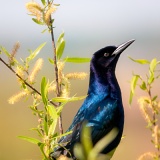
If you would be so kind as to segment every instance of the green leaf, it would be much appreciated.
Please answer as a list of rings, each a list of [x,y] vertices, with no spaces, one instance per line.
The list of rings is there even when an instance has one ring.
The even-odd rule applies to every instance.
[[[132,102],[132,99],[135,92],[135,87],[136,89],[137,82],[140,77],[139,75],[134,75],[131,80],[131,89],[130,93],[129,104],[133,103]]]
[[[140,84],[140,88],[143,90],[146,90],[147,86],[146,88],[146,83],[143,81],[141,85]]]
[[[91,59],[90,58],[86,58],[74,57],[69,57],[71,58],[67,58],[63,59],[67,62],[76,63],[86,63],[90,62]]]
[[[47,107],[49,114],[52,119],[52,122],[50,126],[49,125],[48,135],[50,136],[51,134],[51,137],[54,133],[57,125],[58,117],[57,112],[55,107],[53,106],[48,105]]]
[[[89,158],[88,159],[96,160],[97,157],[102,150],[107,146],[115,139],[119,132],[118,128],[113,128],[109,133],[96,143],[96,144],[92,150],[89,155]],[[113,156],[114,151],[112,152],[112,151],[108,153],[110,154],[105,156],[107,157],[111,157],[109,159]]]
[[[152,100],[153,101],[155,101],[156,100],[158,96],[157,95],[153,97]]]
[[[72,133],[74,131],[67,131],[69,132],[65,132],[64,134],[56,134],[58,133],[53,134],[52,139],[55,139],[63,137]]]
[[[44,32],[48,31],[48,29],[44,29],[41,33],[46,33]]]
[[[87,97],[85,96],[80,96],[78,97],[67,97],[69,98],[65,97],[60,97],[52,98],[52,101],[55,102],[68,102],[81,100]]]
[[[50,116],[51,116],[53,120],[57,118],[58,118],[57,112],[55,107],[50,105],[48,105],[47,108]]]
[[[44,23],[43,22],[38,20],[39,19],[33,18],[32,19],[36,24],[40,25],[44,25]]]
[[[149,84],[153,83],[155,78],[154,75],[155,69],[158,63],[157,62],[156,58],[152,59],[152,61],[150,62],[149,71],[149,75],[150,75],[148,80],[148,84]]]
[[[48,120],[46,115],[43,121],[44,129],[46,135],[48,135]]]
[[[43,102],[45,105],[46,106],[47,106],[48,100],[48,86],[46,80],[45,76],[44,78],[43,76],[41,83],[41,94]]]
[[[55,4],[54,2],[54,6],[60,6],[60,4]]]
[[[56,119],[54,118],[50,126],[49,127],[48,135],[51,136],[54,134],[55,130],[57,125],[58,119]]]
[[[39,110],[34,108],[34,106],[30,106],[30,109],[36,113],[40,114],[43,113],[45,112],[41,110]]]
[[[142,64],[149,64],[150,62],[148,60],[144,59],[134,59],[129,56],[128,56],[131,60],[137,63]]]
[[[151,72],[154,72],[157,65],[157,61],[155,57],[150,63],[150,67],[149,67]]]
[[[90,131],[91,128],[85,126],[85,123],[84,123],[81,135],[81,141],[83,146],[84,152],[85,157],[88,157],[93,147],[92,141],[91,138],[91,129]]]
[[[137,82],[140,77],[139,75],[134,75],[131,80],[131,90],[134,95],[136,84],[137,86]]]
[[[61,103],[61,104],[57,109],[57,114],[59,117],[61,113],[63,109],[63,108],[65,104],[66,106],[67,102],[63,103]]]
[[[32,52],[30,49],[31,54],[30,52],[30,54],[26,59],[27,62],[29,62],[37,56],[38,54],[46,44],[46,43],[47,42],[43,43],[39,46],[37,47],[35,51]]]
[[[50,58],[48,59],[51,64],[53,65],[54,64],[54,60]]]
[[[47,160],[48,159],[44,151],[45,144],[44,143],[40,143],[39,145],[41,152],[45,158]]]
[[[31,143],[36,144],[37,144],[41,143],[40,140],[30,137],[24,136],[18,136],[18,138],[22,139]]]
[[[11,54],[7,51],[5,47],[1,46],[0,45],[0,50],[8,57],[10,57]]]
[[[62,38],[62,40],[59,45],[58,44],[56,51],[57,57],[59,60],[62,56],[64,51],[65,46],[65,42]]]
[[[153,83],[155,79],[154,76],[154,72],[149,72],[150,74],[148,81],[148,85],[149,84]]]
[[[60,59],[62,57],[65,46],[64,33],[65,32],[62,32],[59,37],[56,44],[56,50],[57,58]]]
[[[77,159],[82,160],[87,160],[87,156],[86,158],[83,151],[83,148],[81,144],[80,143],[76,143],[74,147],[74,153]]]
[[[41,0],[42,3],[45,7],[46,1],[46,0]]]
[[[32,128],[29,130],[36,131],[41,138],[43,138],[43,136],[39,128]]]
[[[130,91],[129,104],[131,105],[133,99],[133,95],[134,96],[132,92]]]
[[[66,33],[62,32],[58,38],[57,43],[56,42],[57,46],[61,43],[61,42],[64,37],[64,34]]]

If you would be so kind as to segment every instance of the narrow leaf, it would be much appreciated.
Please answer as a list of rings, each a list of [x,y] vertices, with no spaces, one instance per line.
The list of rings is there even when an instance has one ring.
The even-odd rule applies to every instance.
[[[48,59],[51,64],[54,64],[54,60],[50,58]]]
[[[47,106],[48,98],[48,86],[46,80],[45,76],[44,78],[43,76],[41,83],[41,94],[43,102],[45,105],[46,106]]]
[[[38,20],[39,19],[33,18],[32,19],[35,23],[40,25],[44,25],[44,23],[43,22]]]
[[[131,90],[134,95],[135,88],[137,84],[138,78],[139,80],[139,75],[134,75],[131,80]]]
[[[92,141],[91,138],[91,132],[90,128],[85,126],[84,124],[83,127],[81,135],[81,140],[83,147],[85,153],[84,153],[87,158],[90,153],[93,147]]]
[[[31,143],[36,144],[41,143],[40,140],[30,137],[24,136],[18,136],[18,138],[22,139]]]
[[[62,32],[58,38],[57,42],[57,46],[58,46],[63,38],[64,38],[64,34],[66,33]]]
[[[48,135],[48,121],[46,116],[43,121],[44,129],[46,135]]]
[[[77,159],[82,160],[87,160],[86,156],[84,154],[83,148],[81,144],[80,143],[76,143],[74,147],[74,153]]]
[[[62,97],[57,97],[52,99],[53,102],[68,102],[81,100],[87,97],[85,96],[82,96],[78,97],[68,97],[70,98]]]
[[[39,145],[41,152],[45,158],[47,160],[48,159],[44,151],[45,144],[43,143],[42,143]]]
[[[46,1],[46,0],[41,0],[42,3],[45,7]]]
[[[144,59],[134,59],[129,56],[128,56],[131,60],[137,63],[142,64],[149,64],[150,62],[148,60]]]
[[[57,112],[54,106],[48,105],[47,107],[49,114],[52,118],[52,119],[56,119],[58,116],[57,117]]]
[[[139,75],[134,75],[131,80],[131,89],[130,93],[129,104],[133,103],[132,102],[133,96],[135,92],[135,88],[137,84],[137,82],[140,77]]]
[[[157,62],[156,58],[154,58],[150,63],[150,67],[149,67],[151,72],[154,72],[155,68],[156,68]]]
[[[30,53],[31,51],[30,55],[26,58],[27,63],[28,62],[35,58],[42,49],[46,44],[46,43],[47,42],[43,43],[39,46],[38,46],[36,50],[32,52],[31,50]]]
[[[5,47],[1,46],[0,45],[0,50],[8,57],[10,57],[10,53],[7,51]]]
[[[64,106],[67,102],[65,103],[61,103],[61,104],[57,109],[57,114],[59,117],[62,111]]]
[[[133,99],[133,95],[132,91],[130,91],[129,104],[131,105]]]
[[[44,32],[48,31],[48,29],[44,29],[41,33],[46,33]]]
[[[146,88],[146,83],[143,81],[141,85],[140,84],[140,88],[143,90],[146,90],[147,86]]]
[[[48,135],[51,136],[54,134],[55,130],[57,125],[58,119],[53,119],[53,121],[49,127]]]
[[[62,57],[64,51],[65,45],[65,41],[63,39],[58,46],[56,52],[58,60],[59,59]]]
[[[156,100],[158,96],[157,95],[153,97],[152,100],[153,101],[155,101]]]
[[[102,150],[107,146],[115,139],[118,134],[119,133],[118,128],[113,128],[109,133],[96,143],[96,144],[90,153],[90,157],[88,159],[96,160],[96,158],[99,154],[99,152],[100,154]],[[109,156],[112,157],[112,155]]]
[[[47,106],[48,111],[51,118],[52,118],[52,122],[50,126],[49,125],[48,133],[49,137],[51,135],[52,136],[54,134],[57,124],[58,117],[57,112],[54,106],[49,106],[51,105]]]
[[[74,57],[70,58],[72,57],[68,58],[63,59],[67,62],[76,63],[86,63],[90,62],[91,59],[90,58],[86,58]]]
[[[150,76],[148,80],[148,84],[149,84],[153,83],[155,79],[154,76],[154,72],[149,72],[150,74]]]

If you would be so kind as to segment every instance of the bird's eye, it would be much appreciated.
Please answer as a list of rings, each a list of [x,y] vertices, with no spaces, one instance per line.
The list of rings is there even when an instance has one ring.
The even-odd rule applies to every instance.
[[[104,57],[108,57],[109,55],[109,53],[104,53]]]

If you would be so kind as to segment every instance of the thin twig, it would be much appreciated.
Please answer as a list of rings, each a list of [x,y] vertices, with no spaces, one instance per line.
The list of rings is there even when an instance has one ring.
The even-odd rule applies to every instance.
[[[53,27],[52,22],[52,18],[50,15],[50,23],[51,25],[49,27],[51,33],[52,47],[53,49],[54,63],[55,74],[56,84],[57,97],[60,97],[61,91],[61,86],[59,84],[58,69],[57,63],[56,48],[54,37]],[[62,118],[61,114],[60,113],[59,120],[59,126],[60,134],[63,134]],[[53,3],[48,0],[48,5],[51,3]],[[60,105],[62,103],[59,103],[59,107]]]
[[[22,82],[26,85],[36,93],[41,96],[41,93],[27,82],[18,74],[16,72],[13,68],[9,65],[0,57],[0,61],[10,70],[22,81],[24,81]],[[58,105],[52,102],[53,101],[48,100],[52,105],[56,106]]]

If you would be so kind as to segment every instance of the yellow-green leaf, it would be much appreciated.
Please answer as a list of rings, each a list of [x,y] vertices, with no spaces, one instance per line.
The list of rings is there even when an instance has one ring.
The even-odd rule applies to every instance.
[[[59,60],[62,56],[64,51],[65,45],[65,40],[63,38],[62,40],[58,46],[57,45],[56,51],[57,57]]]
[[[90,62],[91,59],[90,58],[86,58],[74,57],[72,57],[68,58],[70,57],[63,59],[67,62],[76,63],[86,63]]]
[[[81,100],[87,97],[85,96],[82,96],[78,97],[60,97],[52,98],[52,101],[55,102],[68,102]]]
[[[18,136],[18,138],[22,139],[29,142],[34,144],[38,144],[42,142],[41,141],[37,139],[31,137],[23,136]]]
[[[35,58],[42,49],[46,44],[46,43],[47,42],[43,43],[39,46],[35,49],[37,50],[32,51],[34,52],[30,51],[31,53],[30,54],[26,59],[27,63],[28,62]]]
[[[156,58],[154,58],[150,63],[150,67],[149,67],[151,72],[154,72],[155,68],[156,68],[157,62]]]
[[[44,78],[43,76],[41,83],[41,94],[43,102],[45,105],[46,106],[47,106],[48,100],[48,86],[46,80],[45,76]]]
[[[93,147],[91,136],[91,128],[85,126],[85,123],[84,123],[81,135],[81,140],[84,151],[85,156],[88,157]]]
[[[45,24],[41,21],[35,18],[32,18],[32,19],[35,23],[40,25],[44,25]]]
[[[130,94],[129,103],[131,104],[133,98],[134,92],[135,94],[135,90],[137,83],[137,82],[140,77],[139,75],[134,75],[131,80],[131,89]]]
[[[9,53],[5,47],[1,46],[0,45],[0,50],[5,54],[6,54],[7,57],[10,57],[11,54]]]
[[[144,59],[133,59],[132,57],[128,56],[131,60],[137,63],[142,64],[149,64],[150,62],[148,60]]]

